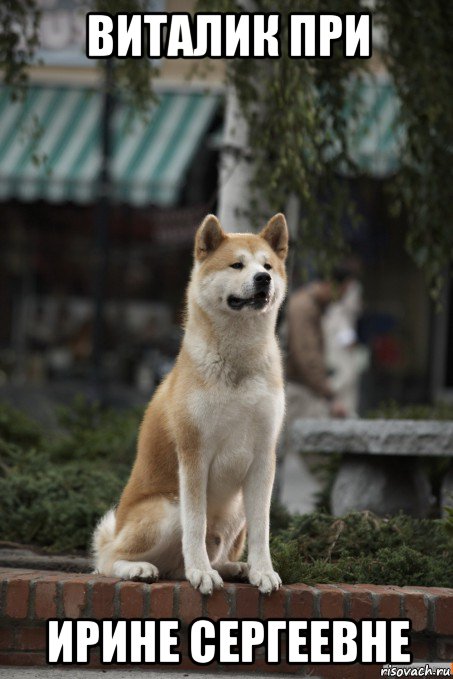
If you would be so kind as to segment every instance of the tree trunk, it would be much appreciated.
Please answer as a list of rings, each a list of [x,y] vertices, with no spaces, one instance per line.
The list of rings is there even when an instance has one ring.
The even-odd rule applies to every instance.
[[[234,86],[230,85],[227,92],[225,119],[225,129],[220,164],[220,178],[218,215],[224,230],[232,232],[244,232],[252,230],[248,212],[250,204],[250,182],[253,171],[253,165],[248,142],[248,124],[242,113]]]

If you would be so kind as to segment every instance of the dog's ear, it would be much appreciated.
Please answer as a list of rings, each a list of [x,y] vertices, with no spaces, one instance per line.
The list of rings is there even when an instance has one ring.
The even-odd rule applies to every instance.
[[[210,254],[216,250],[219,246],[227,237],[221,226],[219,221],[216,216],[211,214],[207,215],[198,229],[195,239],[195,248],[194,255],[197,260],[202,261]]]
[[[283,260],[285,260],[288,252],[288,242],[289,238],[288,229],[285,217],[281,212],[272,217],[264,229],[259,234],[263,239],[267,241],[276,254]]]

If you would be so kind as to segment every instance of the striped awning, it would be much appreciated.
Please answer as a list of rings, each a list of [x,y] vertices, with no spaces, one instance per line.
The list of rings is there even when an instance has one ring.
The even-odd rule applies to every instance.
[[[28,201],[42,199],[52,202],[66,202],[88,203],[96,200],[99,188],[98,179],[101,161],[101,128],[102,97],[100,93],[91,89],[76,89],[68,87],[48,87],[32,86],[22,100],[12,102],[9,90],[4,87],[0,89],[0,201],[12,198]],[[167,92],[160,95],[158,102],[145,119],[123,103],[116,104],[113,120],[112,199],[139,206],[152,203],[162,206],[175,205],[185,182],[186,173],[219,105],[219,95],[194,92]]]

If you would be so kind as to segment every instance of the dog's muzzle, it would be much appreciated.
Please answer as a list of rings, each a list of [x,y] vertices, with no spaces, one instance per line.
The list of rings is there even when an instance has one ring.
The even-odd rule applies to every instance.
[[[271,276],[265,272],[261,272],[254,275],[254,283],[255,293],[250,297],[246,298],[242,298],[232,295],[228,297],[227,302],[230,308],[234,310],[240,310],[245,307],[246,307],[258,310],[262,309],[270,302],[270,292]]]

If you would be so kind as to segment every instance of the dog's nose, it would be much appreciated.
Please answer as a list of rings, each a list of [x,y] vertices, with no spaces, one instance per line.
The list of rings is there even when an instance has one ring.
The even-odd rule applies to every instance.
[[[271,277],[269,273],[265,272],[260,272],[256,274],[255,274],[254,278],[255,286],[261,288],[265,288],[269,286],[271,279]]]

